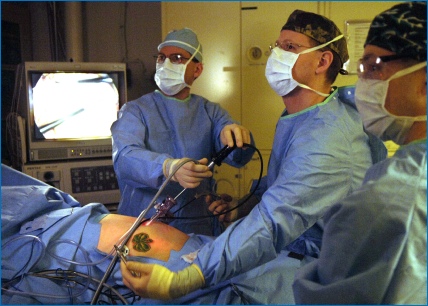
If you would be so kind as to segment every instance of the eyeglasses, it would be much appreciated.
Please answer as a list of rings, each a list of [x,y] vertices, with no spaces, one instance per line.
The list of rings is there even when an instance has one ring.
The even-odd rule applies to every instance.
[[[157,54],[159,55],[154,55],[154,59],[155,58],[157,63],[162,64],[163,64],[167,57],[168,58],[169,58],[172,64],[182,64],[185,60],[189,60],[190,59],[183,56],[180,54],[171,54],[168,56],[167,56],[164,54]]]
[[[286,51],[297,52],[298,48],[312,48],[310,47],[301,45],[293,42],[288,41],[278,42],[279,41],[275,42],[274,46],[270,45],[269,48],[272,53],[273,48],[278,47]]]
[[[405,58],[410,58],[405,55],[389,55],[387,56],[381,56],[379,57],[369,56],[359,59],[357,69],[358,77],[368,79],[383,79],[387,70],[388,65],[389,62]]]

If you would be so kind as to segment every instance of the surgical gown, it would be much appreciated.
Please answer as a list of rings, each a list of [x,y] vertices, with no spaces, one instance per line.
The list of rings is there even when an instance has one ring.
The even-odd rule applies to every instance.
[[[192,94],[185,100],[178,100],[164,95],[157,90],[152,93],[145,95],[138,99],[127,103],[121,108],[118,120],[112,125],[113,153],[114,168],[118,178],[121,195],[118,212],[125,215],[138,216],[152,201],[159,188],[165,180],[162,169],[163,162],[168,158],[181,158],[186,157],[198,160],[204,158],[212,159],[214,153],[220,151],[224,146],[219,139],[221,131],[225,125],[236,123],[220,105],[209,101],[200,96]],[[202,196],[195,201],[195,195],[212,191],[215,184],[213,179],[205,179],[196,189],[188,189],[178,198],[176,206],[171,209],[175,217],[188,219],[175,219],[169,224],[187,233],[196,233],[208,235],[218,235],[221,231],[217,218],[207,218],[210,214]],[[231,166],[238,167],[244,166],[251,159],[254,149],[236,149],[223,161]],[[167,196],[176,197],[183,189],[177,182],[170,182],[158,198],[158,202],[162,202]],[[152,209],[146,216],[151,217],[156,210]]]
[[[306,265],[298,272],[294,286],[296,302],[306,304],[427,304],[427,164],[426,139],[400,147],[393,157],[373,166],[367,173],[363,186],[353,194],[334,206],[327,216],[321,252],[319,259]]]
[[[303,111],[290,115],[286,113],[280,118],[277,124],[273,147],[268,167],[267,180],[267,187],[259,203],[248,216],[235,222],[221,235],[201,249],[195,262],[201,269],[205,278],[206,286],[210,286],[255,268],[261,270],[274,266],[279,273],[286,273],[286,262],[278,254],[290,251],[312,257],[318,257],[323,228],[321,218],[332,205],[361,186],[365,172],[372,164],[371,153],[368,142],[368,136],[364,133],[361,119],[354,105],[345,103],[339,99],[339,93],[336,89],[324,102]],[[281,285],[281,290],[291,289],[291,283],[276,284],[272,283],[273,290]],[[290,291],[290,299],[279,303],[294,302]]]

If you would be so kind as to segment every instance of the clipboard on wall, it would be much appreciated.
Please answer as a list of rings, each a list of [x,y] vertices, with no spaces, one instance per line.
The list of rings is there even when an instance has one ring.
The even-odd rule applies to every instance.
[[[344,68],[348,71],[349,74],[357,74],[357,62],[362,56],[364,52],[364,44],[370,27],[371,21],[369,20],[350,20],[345,22],[345,35],[348,46],[349,60],[344,64]]]

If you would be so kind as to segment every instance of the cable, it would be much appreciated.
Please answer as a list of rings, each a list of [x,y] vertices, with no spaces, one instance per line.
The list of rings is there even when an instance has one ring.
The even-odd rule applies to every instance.
[[[90,268],[89,266],[97,265],[107,259],[109,255],[108,255],[98,262],[90,262],[89,253],[87,250],[78,243],[72,240],[66,239],[61,239],[51,242],[47,247],[44,243],[38,236],[30,235],[21,235],[23,236],[18,236],[8,241],[2,245],[2,249],[6,247],[10,244],[18,240],[29,238],[42,245],[42,251],[35,263],[31,267],[27,267],[32,258],[33,250],[31,250],[29,259],[19,271],[15,275],[11,280],[17,280],[23,281],[25,277],[32,276],[38,276],[37,272],[29,273],[30,274],[24,273],[20,275],[24,270],[29,271],[35,267],[44,256],[46,253],[59,261],[70,263],[70,264],[87,266],[87,278],[92,279]],[[83,254],[85,261],[83,262],[79,262],[56,255],[55,253],[51,251],[56,245],[61,243],[65,243],[73,245]],[[23,293],[20,291],[14,291],[3,287],[2,290],[5,290],[11,293],[29,296],[36,296],[49,298],[54,297],[63,299],[76,297],[84,293],[89,288],[90,282],[88,281],[82,290],[77,293],[72,294],[71,291],[68,296],[59,296],[47,294]],[[68,282],[66,274],[64,280],[67,284]],[[10,281],[6,284],[9,284],[14,281]],[[40,233],[41,234],[46,231],[46,229]],[[69,287],[68,290],[71,290]]]
[[[49,244],[46,250],[47,253],[51,256],[59,261],[67,262],[68,263],[83,266],[96,266],[100,264],[109,258],[109,256],[113,256],[114,248],[104,257],[98,261],[94,262],[89,260],[89,252],[79,244],[76,242],[72,240],[66,239],[58,239],[60,240],[53,241]],[[79,249],[80,249],[85,258],[86,262],[80,262],[69,259],[59,256],[52,252],[51,253],[51,249],[57,244],[60,244],[63,243],[74,245]]]
[[[31,255],[27,262],[16,274],[16,275],[20,274],[25,268],[28,272],[34,267],[36,267],[39,262],[44,256],[45,252],[52,256],[52,257],[66,262],[76,264],[80,264],[71,260],[67,260],[52,253],[50,253],[48,249],[44,243],[39,237],[32,235],[25,235],[21,236],[18,236],[8,241],[2,245],[2,249],[6,247],[9,244],[18,240],[26,238],[30,238],[42,245],[42,251],[39,257],[35,263],[31,267],[26,269],[26,265],[30,262],[32,256]],[[81,250],[84,257],[87,263],[89,263],[89,257],[88,253],[82,246],[71,240],[67,240],[67,242],[76,246]],[[76,297],[82,294],[86,291],[89,286],[89,281],[84,289],[76,294],[68,296],[66,298],[72,297]],[[29,296],[51,297],[51,295],[36,293],[32,292],[27,294]],[[22,279],[27,275],[31,275],[32,274],[23,273],[21,276],[16,277]],[[91,277],[90,268],[88,266],[88,273],[90,279]],[[64,242],[61,240],[53,242],[53,246],[58,242]],[[51,249],[52,245],[49,245]],[[64,296],[59,298],[65,298]]]
[[[37,292],[26,292],[8,289],[4,286],[9,286],[13,287],[12,283],[22,277],[18,277],[13,279],[9,281],[2,287],[2,291],[18,295],[34,297],[34,296],[41,297],[61,299],[75,298],[83,294],[87,290],[96,291],[89,287],[91,282],[100,283],[99,280],[94,278],[87,274],[82,273],[70,270],[58,270],[46,270],[27,274],[24,276],[31,277],[37,277],[49,279],[53,280],[64,281],[70,284],[70,281],[76,284],[81,285],[83,284],[74,278],[76,277],[80,277],[86,280],[84,287],[84,289],[74,294],[64,295],[45,294]],[[101,285],[114,293],[115,298],[120,300],[124,304],[128,304],[128,303],[124,296],[118,291],[114,287],[107,284],[103,284]],[[105,295],[111,298],[114,296],[112,295]],[[70,287],[68,284],[67,286],[69,289]]]
[[[259,177],[255,187],[238,205],[233,208],[226,210],[221,213],[217,214],[213,214],[206,216],[181,217],[163,217],[158,219],[195,219],[212,218],[217,217],[221,215],[226,214],[240,207],[246,203],[254,194],[258,187],[260,183],[260,181],[263,175],[263,160],[261,152],[254,146],[253,145],[244,143],[243,147],[246,147],[253,148],[258,154],[260,158],[260,165],[261,163]],[[188,205],[197,199],[199,198],[197,197],[196,197],[191,200],[183,205],[175,211],[172,213],[174,214]]]
[[[148,211],[156,204],[156,200],[163,191],[166,186],[175,174],[178,169],[182,167],[185,163],[190,162],[198,163],[198,161],[193,159],[188,158],[184,158],[177,166],[169,175],[163,183],[158,191],[155,195],[150,203],[145,210],[142,211],[136,220],[124,236],[125,236],[123,240],[118,245],[118,247],[121,251],[123,247],[128,242],[132,235],[141,223]],[[106,282],[112,271],[117,261],[118,257],[117,251],[100,282],[100,284],[97,289],[91,302],[92,306],[98,299],[102,288],[102,284]]]
[[[21,235],[23,236],[18,236],[10,240],[3,244],[2,245],[2,249],[4,249],[9,244],[18,240],[25,239],[29,239],[27,238],[33,239],[33,244],[35,240],[37,242],[41,245],[41,253],[35,263],[29,268],[27,269],[27,267],[27,266],[30,262],[33,254],[33,247],[31,250],[30,256],[27,261],[19,271],[17,271],[16,275],[20,275],[19,274],[26,269],[28,270],[29,271],[30,270],[38,264],[44,256],[46,250],[46,246],[42,240],[38,237],[33,235]]]

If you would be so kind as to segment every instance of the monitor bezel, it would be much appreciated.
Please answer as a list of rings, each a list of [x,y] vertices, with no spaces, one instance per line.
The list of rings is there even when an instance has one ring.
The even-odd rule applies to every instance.
[[[28,162],[33,162],[46,161],[111,157],[112,149],[112,142],[111,137],[88,139],[36,139],[35,134],[35,126],[33,114],[33,106],[31,102],[32,82],[31,78],[34,73],[61,72],[78,72],[101,73],[117,73],[118,77],[119,105],[119,109],[127,102],[126,73],[126,63],[78,62],[25,62],[25,101],[22,105],[24,109],[21,111],[26,123],[26,128],[27,156]]]

